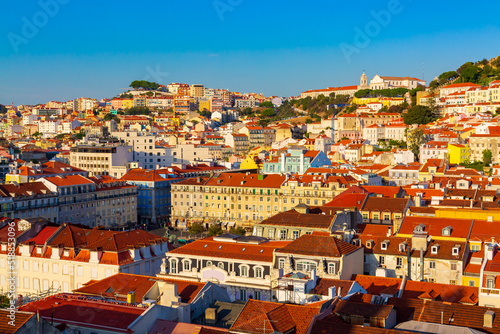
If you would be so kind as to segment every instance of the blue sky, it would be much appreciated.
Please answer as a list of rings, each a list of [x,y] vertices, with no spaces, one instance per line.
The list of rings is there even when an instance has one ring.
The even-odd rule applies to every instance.
[[[444,71],[455,69],[466,61],[495,57],[500,54],[500,23],[487,14],[500,11],[500,2],[492,1],[485,6],[472,6],[466,1],[445,2],[400,0],[378,1],[316,1],[312,3],[301,1],[221,0],[168,1],[112,1],[42,0],[38,1],[12,1],[2,3],[3,15],[0,27],[0,104],[29,104],[57,100],[63,101],[80,97],[102,98],[115,96],[132,81],[145,79],[165,84],[173,82],[202,83],[209,87],[284,96],[297,95],[303,90],[357,84],[364,69],[370,79],[377,73],[382,75],[422,77],[422,61],[425,61],[425,80],[430,80]]]

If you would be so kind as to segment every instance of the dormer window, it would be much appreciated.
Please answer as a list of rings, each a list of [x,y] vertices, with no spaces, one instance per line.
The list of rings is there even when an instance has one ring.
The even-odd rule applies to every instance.
[[[400,243],[399,246],[399,251],[401,252],[405,252],[406,250],[406,243]]]
[[[387,250],[389,242],[390,241],[386,240],[382,242],[381,245],[381,249],[383,250]]]
[[[435,245],[431,247],[431,254],[436,254],[438,253],[439,245]]]
[[[451,235],[452,227],[450,226],[446,226],[448,227],[443,228],[442,232],[442,236],[449,236]]]
[[[459,245],[455,245],[452,249],[452,255],[457,256],[459,255],[460,247]]]
[[[366,243],[366,247],[368,248],[372,248],[373,244],[373,240],[368,240]]]
[[[416,232],[423,232],[425,228],[425,225],[424,224],[420,224],[416,226],[414,230]]]

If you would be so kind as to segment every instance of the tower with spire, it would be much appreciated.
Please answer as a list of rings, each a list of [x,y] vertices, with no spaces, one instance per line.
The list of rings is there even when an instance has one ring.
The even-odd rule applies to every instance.
[[[366,75],[364,70],[363,73],[361,76],[360,81],[360,86],[359,84],[358,89],[365,89],[369,88],[368,84],[368,80]]]

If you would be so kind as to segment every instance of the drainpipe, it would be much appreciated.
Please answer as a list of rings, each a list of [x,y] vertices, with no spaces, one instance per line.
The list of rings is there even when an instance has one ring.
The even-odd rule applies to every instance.
[[[410,247],[411,246],[407,245],[407,273],[408,279],[412,280],[411,279],[411,258]]]
[[[423,248],[421,248],[420,251],[420,281],[424,281],[424,261],[423,252]]]

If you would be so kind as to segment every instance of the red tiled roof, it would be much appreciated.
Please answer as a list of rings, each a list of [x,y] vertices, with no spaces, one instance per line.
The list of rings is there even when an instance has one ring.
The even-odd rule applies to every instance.
[[[210,237],[204,239],[198,240],[170,251],[169,254],[185,254],[210,257],[215,258],[225,258],[246,260],[268,262],[273,262],[273,253],[275,249],[284,247],[290,243],[290,241],[268,241],[260,244],[238,243],[239,242],[234,243],[221,241],[213,241],[214,237]]]
[[[10,334],[19,333],[19,329],[28,321],[35,316],[35,312],[24,312],[16,311],[13,320],[14,326],[9,322],[13,321],[9,317],[11,311],[7,309],[0,309],[0,333],[5,334]]]
[[[159,278],[141,275],[119,273],[98,281],[92,281],[86,284],[81,288],[75,290],[72,292],[80,294],[105,297],[122,301],[127,301],[127,292],[134,291],[137,303],[141,303],[147,293],[157,281],[163,281],[169,283],[177,284],[177,291],[183,302],[188,303],[192,301],[205,285],[205,283],[196,282],[177,279],[169,279]]]
[[[98,329],[105,331],[112,329],[119,332],[129,332],[128,328],[132,323],[136,319],[148,309],[145,308],[125,305],[115,304],[107,302],[86,300],[86,298],[68,294],[59,294],[29,303],[19,308],[21,311],[38,312],[45,320],[51,321],[53,317],[55,323],[65,323],[69,325],[78,325]],[[88,317],[93,314],[98,316]]]
[[[326,257],[340,257],[349,254],[361,248],[343,241],[337,238],[329,236],[309,235],[305,234],[284,247],[276,250],[276,252],[290,254],[310,255]]]
[[[452,227],[450,237],[457,238],[467,238],[471,229],[472,219],[461,219],[441,218],[433,217],[411,216],[406,216],[400,227],[398,234],[403,234],[412,235],[416,226],[422,224],[425,226],[423,230],[431,236],[441,236],[443,228],[450,226]]]
[[[307,333],[308,328],[314,316],[320,313],[322,304],[315,306],[286,304],[261,301],[250,299],[247,303],[230,329],[231,332],[246,333],[255,333],[256,326],[259,326],[259,332],[269,334],[274,332],[303,334]]]

